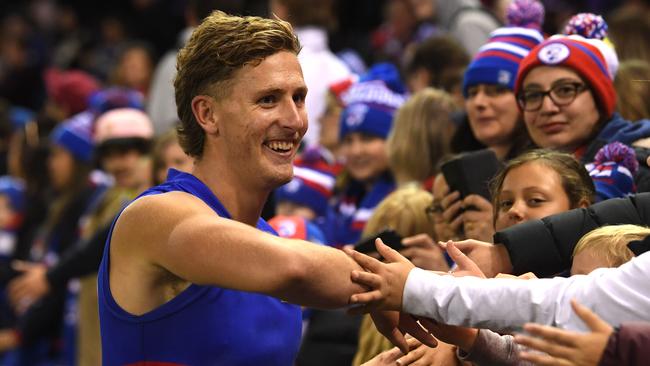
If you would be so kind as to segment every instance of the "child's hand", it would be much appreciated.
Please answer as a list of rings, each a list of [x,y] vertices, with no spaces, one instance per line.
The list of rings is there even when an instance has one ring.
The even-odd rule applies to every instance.
[[[345,251],[367,272],[353,270],[351,274],[352,281],[361,285],[368,287],[369,291],[363,293],[353,294],[350,298],[350,304],[360,304],[365,305],[360,308],[352,309],[352,313],[366,313],[373,310],[401,310],[403,292],[406,280],[410,271],[414,268],[414,265],[396,251],[386,245],[378,238],[376,241],[376,246],[378,253],[384,257],[387,263],[383,263],[378,260],[358,252],[349,250]]]

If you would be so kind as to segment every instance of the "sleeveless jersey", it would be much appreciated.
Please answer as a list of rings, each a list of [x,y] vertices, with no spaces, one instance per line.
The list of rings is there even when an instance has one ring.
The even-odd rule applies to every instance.
[[[111,228],[98,275],[99,310],[101,330],[103,364],[108,366],[115,365],[198,365],[292,365],[299,346],[301,331],[301,312],[298,306],[284,303],[277,299],[264,295],[210,286],[191,285],[170,301],[149,312],[139,316],[132,315],[121,308],[112,297],[109,284],[109,255]],[[173,191],[187,192],[201,199],[221,217],[230,218],[229,214],[217,198],[200,180],[190,174],[179,172],[171,169],[166,182],[142,193],[139,197]],[[276,234],[263,219],[258,220],[257,229]]]

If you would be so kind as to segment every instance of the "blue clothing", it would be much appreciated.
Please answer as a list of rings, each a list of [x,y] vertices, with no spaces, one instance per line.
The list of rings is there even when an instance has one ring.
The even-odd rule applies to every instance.
[[[333,233],[336,237],[335,241],[336,245],[353,244],[359,241],[365,225],[372,215],[377,205],[389,194],[395,189],[395,184],[391,175],[387,173],[380,176],[367,193],[361,183],[354,181],[347,188],[335,208],[336,214],[337,215]]]
[[[624,119],[618,113],[614,113],[613,117],[605,124],[596,137],[588,145],[585,154],[582,158],[583,162],[588,163],[592,161],[595,155],[601,147],[611,142],[617,141],[630,146],[634,142],[643,138],[650,137],[650,120],[640,120],[635,122],[631,122]]]
[[[301,331],[301,312],[299,307],[268,296],[212,286],[191,285],[172,300],[145,314],[138,316],[127,313],[113,299],[109,285],[109,252],[111,235],[109,236],[98,275],[99,310],[102,342],[103,365],[146,364],[150,362],[189,365],[292,365],[299,346]],[[165,183],[147,190],[139,197],[173,191],[187,192],[201,199],[221,217],[231,217],[221,203],[205,185],[193,175],[176,171],[172,169]],[[275,234],[274,230],[262,219],[258,219],[257,228],[264,231]]]

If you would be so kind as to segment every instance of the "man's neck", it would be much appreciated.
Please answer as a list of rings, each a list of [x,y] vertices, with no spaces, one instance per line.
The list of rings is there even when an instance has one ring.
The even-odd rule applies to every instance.
[[[250,182],[243,182],[231,172],[216,163],[203,161],[196,161],[192,174],[202,181],[213,193],[219,200],[234,220],[253,226],[256,226],[258,220],[269,193],[269,191],[253,187],[250,187]]]

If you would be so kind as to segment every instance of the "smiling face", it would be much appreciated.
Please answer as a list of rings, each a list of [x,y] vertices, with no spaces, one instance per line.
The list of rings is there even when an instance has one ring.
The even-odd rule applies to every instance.
[[[498,231],[519,223],[533,219],[539,219],[554,214],[566,211],[571,208],[570,200],[563,187],[560,175],[552,168],[541,163],[529,162],[511,169],[506,176],[496,202],[496,211],[497,217],[494,229]]]
[[[470,125],[475,136],[480,142],[489,147],[512,144],[511,143],[520,119],[520,115],[514,93],[505,87],[494,85],[479,84],[468,88],[468,96],[465,102],[467,112]]]
[[[524,118],[527,129],[531,138],[538,147],[556,149],[571,152],[588,142],[596,131],[600,116],[593,95],[589,90],[577,94],[575,99],[569,105],[559,106],[553,102],[549,96],[544,97],[540,110],[529,112],[524,112]],[[572,70],[564,67],[539,66],[531,70],[524,79],[522,90],[546,91],[562,83],[584,83],[578,74]]]
[[[355,180],[365,183],[370,183],[381,174],[388,169],[388,159],[386,145],[386,140],[380,137],[368,134],[357,132],[347,133],[343,139],[341,147],[341,152],[345,162],[345,168]]]
[[[217,160],[220,166],[224,167],[220,173],[228,175],[232,182],[240,186],[255,189],[270,190],[290,181],[293,175],[293,161],[301,140],[307,129],[307,115],[305,107],[305,98],[307,91],[296,55],[286,51],[281,51],[264,59],[257,65],[249,64],[236,71],[233,78],[227,85],[227,91],[218,91],[223,97],[219,100],[211,99],[214,109],[215,130],[211,132],[206,131],[208,140],[213,140],[216,152],[210,158]]]

